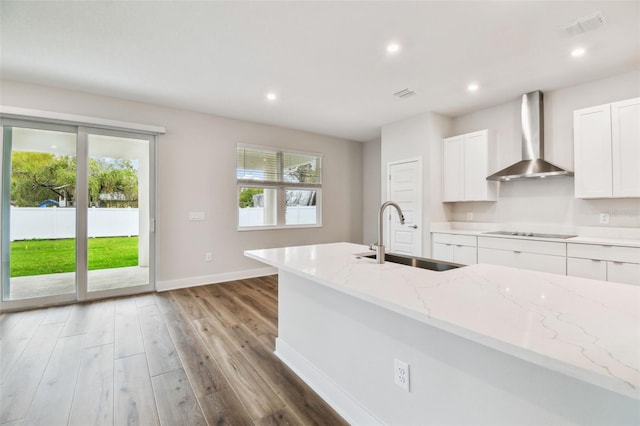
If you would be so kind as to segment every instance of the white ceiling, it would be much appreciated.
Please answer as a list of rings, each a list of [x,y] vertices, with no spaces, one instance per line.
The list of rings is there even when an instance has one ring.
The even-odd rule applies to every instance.
[[[528,1],[305,2],[121,1],[99,2],[50,1],[36,2],[1,0],[0,5],[0,74],[2,78],[38,83],[294,128],[361,141],[379,138],[380,126],[428,111],[454,116],[516,99],[522,93],[537,89],[548,91],[640,68],[640,1]],[[604,28],[571,37],[561,29],[565,24],[599,10],[607,21]],[[579,45],[588,48],[587,55],[579,59],[570,57],[569,50]],[[401,52],[390,57],[384,47],[392,40],[402,45]],[[409,87],[416,95],[402,100],[391,94]],[[477,93],[468,93],[465,86],[473,80],[482,86]],[[264,99],[268,91],[278,92],[279,100],[272,104]]]

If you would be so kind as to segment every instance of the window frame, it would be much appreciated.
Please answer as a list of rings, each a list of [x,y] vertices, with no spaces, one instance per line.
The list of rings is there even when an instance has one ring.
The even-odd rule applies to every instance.
[[[324,165],[324,155],[316,152],[308,152],[275,147],[271,146],[236,143],[236,222],[237,232],[282,229],[291,229],[318,228],[322,227],[322,176]],[[248,225],[240,226],[240,214],[239,199],[242,188],[253,188],[276,189],[277,193],[276,200],[276,225],[260,225],[254,226]],[[277,181],[267,180],[246,179],[238,178],[238,171],[237,156],[239,148],[248,148],[268,152],[275,152],[278,160],[278,174],[279,178]],[[286,191],[294,189],[316,191],[316,223],[312,224],[286,224]],[[284,154],[304,155],[318,158],[320,165],[320,183],[298,182],[293,182],[285,181],[283,170],[284,166],[283,161]]]

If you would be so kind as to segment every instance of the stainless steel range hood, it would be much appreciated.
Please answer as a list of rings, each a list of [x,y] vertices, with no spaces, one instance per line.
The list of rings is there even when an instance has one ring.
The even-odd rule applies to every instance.
[[[542,178],[554,176],[573,176],[573,172],[565,170],[548,162],[543,159],[544,153],[543,96],[541,91],[535,91],[523,95],[521,107],[522,141],[522,161],[516,163],[485,178],[491,181],[507,181],[523,179]]]

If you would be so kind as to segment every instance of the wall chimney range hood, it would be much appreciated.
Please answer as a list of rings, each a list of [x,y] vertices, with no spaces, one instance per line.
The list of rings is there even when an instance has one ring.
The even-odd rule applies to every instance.
[[[486,180],[503,182],[508,181],[525,179],[544,178],[554,176],[573,176],[573,172],[567,171],[548,162],[543,159],[544,152],[543,96],[541,91],[534,91],[522,95],[521,112],[522,138],[522,160],[487,177]]]

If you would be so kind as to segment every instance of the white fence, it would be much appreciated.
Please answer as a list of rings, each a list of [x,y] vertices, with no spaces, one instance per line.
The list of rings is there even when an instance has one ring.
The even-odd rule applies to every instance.
[[[286,209],[285,216],[286,224],[316,224],[316,206],[288,206]],[[264,207],[239,208],[239,226],[264,226]]]
[[[11,207],[11,219],[10,234],[11,240],[40,239],[58,239],[75,237],[75,208],[39,208]],[[90,208],[88,216],[88,237],[137,236],[139,232],[139,213],[137,208]]]

